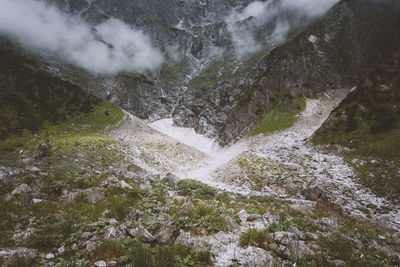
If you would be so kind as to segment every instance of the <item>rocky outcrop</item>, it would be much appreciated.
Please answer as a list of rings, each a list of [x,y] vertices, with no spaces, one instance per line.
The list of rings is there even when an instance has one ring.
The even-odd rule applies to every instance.
[[[284,45],[275,49],[263,60],[267,70],[253,85],[226,119],[225,126],[219,133],[219,143],[226,144],[232,142],[252,131],[256,126],[260,115],[277,105],[286,97],[307,96],[330,89],[354,86],[368,73],[389,57],[399,44],[400,36],[398,29],[400,7],[398,1],[386,0],[387,1],[359,0],[355,1],[341,1],[329,10],[325,16],[317,20],[292,40]],[[371,18],[366,22],[366,17]]]

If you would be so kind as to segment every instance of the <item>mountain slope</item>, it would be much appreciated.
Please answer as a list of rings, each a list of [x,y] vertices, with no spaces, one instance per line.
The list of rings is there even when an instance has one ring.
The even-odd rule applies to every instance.
[[[255,129],[257,123],[264,113],[282,102],[286,98],[292,99],[297,96],[307,96],[330,89],[345,87],[349,88],[357,84],[367,73],[375,68],[391,55],[400,42],[400,34],[398,30],[400,5],[398,1],[391,1],[357,0],[355,1],[341,1],[329,10],[325,16],[317,20],[305,30],[288,43],[275,49],[264,60],[267,70],[249,90],[232,112],[228,116],[224,127],[219,133],[219,142],[225,144],[234,141]],[[369,20],[365,20],[367,16]]]
[[[49,74],[42,71],[34,61],[28,61],[4,46],[0,48],[0,52],[2,59],[0,62],[0,83],[1,87],[0,96],[0,139],[4,139],[13,134],[19,133],[23,129],[34,131],[39,129],[45,121],[55,123],[75,114],[83,113],[87,113],[100,103],[100,99],[86,93],[80,88],[70,83],[61,80]]]
[[[354,91],[350,92],[346,99],[335,109],[327,120],[313,137],[313,142],[317,144],[338,145],[350,148],[348,158],[352,160],[361,177],[362,181],[381,194],[400,198],[400,167],[399,163],[400,135],[400,53],[397,52],[384,64],[375,70],[364,79]],[[361,162],[353,161],[353,157],[361,159]]]

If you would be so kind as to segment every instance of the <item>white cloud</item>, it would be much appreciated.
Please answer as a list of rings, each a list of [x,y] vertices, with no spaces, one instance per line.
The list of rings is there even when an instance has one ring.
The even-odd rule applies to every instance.
[[[297,14],[306,16],[310,18],[316,17],[321,15],[337,2],[339,0],[282,0],[278,2],[270,0],[268,1],[254,1],[247,6],[240,10],[233,10],[226,19],[228,30],[231,34],[235,47],[236,54],[240,57],[249,55],[260,50],[261,45],[254,37],[254,32],[259,28],[266,24],[271,22],[273,18],[279,18],[271,35],[267,39],[274,44],[278,44],[284,41],[286,35],[290,30],[290,23],[282,18],[281,14],[286,11],[293,11]]]
[[[79,66],[91,71],[103,73],[115,73],[122,70],[132,69],[139,71],[156,68],[162,64],[163,58],[162,54],[152,46],[151,40],[141,31],[133,28],[116,19],[111,19],[94,27],[84,22],[80,18],[67,15],[63,13],[56,8],[34,0],[0,0],[0,35],[5,35],[18,42],[25,47],[39,52],[50,53]]]

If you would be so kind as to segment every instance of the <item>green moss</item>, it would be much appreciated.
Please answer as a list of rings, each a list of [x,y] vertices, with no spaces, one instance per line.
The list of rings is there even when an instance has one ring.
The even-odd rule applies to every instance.
[[[261,115],[262,119],[259,121],[257,129],[251,135],[256,135],[262,133],[270,133],[286,129],[290,127],[294,124],[297,119],[297,115],[304,110],[306,104],[304,98],[299,98],[295,100],[299,103],[297,108],[287,112],[283,112],[279,110],[273,109],[269,111],[263,115]]]
[[[154,83],[150,80],[142,73],[136,71],[130,70],[125,70],[127,71],[122,71],[118,73],[119,78],[120,77],[127,78],[133,80],[134,80],[140,83],[144,83],[152,85],[154,85]]]

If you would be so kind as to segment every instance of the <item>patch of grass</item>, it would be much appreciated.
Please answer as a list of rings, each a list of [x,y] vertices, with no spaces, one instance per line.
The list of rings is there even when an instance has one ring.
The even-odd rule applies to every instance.
[[[176,81],[181,73],[185,70],[186,66],[182,65],[171,65],[165,64],[160,71],[160,78],[165,81],[170,82]]]
[[[96,247],[91,253],[91,257],[92,261],[96,261],[103,260],[107,262],[112,261],[117,259],[121,256],[124,255],[124,249],[123,245],[119,241],[107,240],[106,240]]]
[[[175,206],[170,208],[170,214],[172,215],[172,219],[176,225],[185,230],[189,230],[198,235],[215,233],[228,230],[228,226],[221,216],[223,213],[220,209],[197,204],[193,210],[188,212],[179,211],[180,205]]]
[[[210,186],[195,180],[187,179],[183,179],[185,180],[180,180],[177,185],[177,190],[180,195],[187,196],[194,196],[198,198],[211,198],[215,196],[216,194],[216,189]]]
[[[129,212],[132,207],[133,202],[132,204],[129,200],[119,197],[121,196],[116,196],[108,200],[107,206],[110,211],[105,215],[109,218],[114,218],[121,222],[127,216]]]
[[[120,77],[131,79],[137,81],[141,83],[146,83],[150,85],[154,85],[154,83],[150,80],[143,74],[135,71],[131,71],[125,70],[127,71],[122,71],[117,75]]]
[[[128,256],[123,264],[133,263],[133,266],[150,267],[170,267],[193,266],[209,266],[211,263],[211,254],[208,249],[201,250],[196,252],[189,248],[181,245],[167,246],[162,246],[158,245],[153,247],[146,245],[137,240],[127,240]]]
[[[272,243],[272,238],[271,238],[267,229],[259,230],[251,228],[245,232],[243,232],[240,236],[239,242],[240,246],[244,247],[251,246],[259,247],[267,250],[269,248],[269,244]]]
[[[304,110],[306,104],[304,98],[300,98],[296,99],[297,103],[298,103],[298,107],[290,111],[285,112],[275,109],[269,111],[261,116],[263,118],[259,122],[257,129],[251,135],[256,135],[262,133],[270,133],[286,129],[290,127],[294,124],[297,119],[297,115]]]
[[[213,79],[211,79],[203,81],[199,81],[190,85],[195,88],[196,88],[212,86],[217,84],[221,82],[224,82],[232,80],[239,78],[239,76],[232,76],[230,77],[224,77]]]

